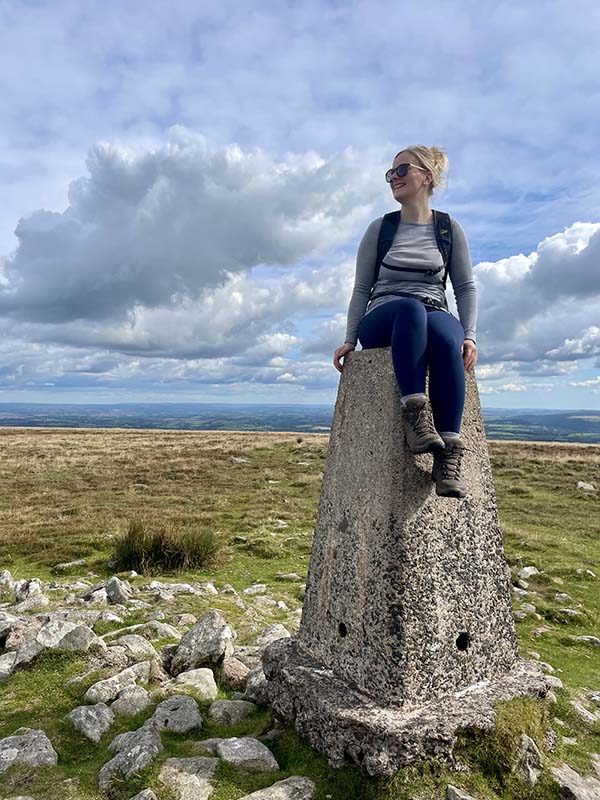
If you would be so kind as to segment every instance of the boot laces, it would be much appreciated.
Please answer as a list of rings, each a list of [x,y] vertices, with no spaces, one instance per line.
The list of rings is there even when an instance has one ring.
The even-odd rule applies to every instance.
[[[446,446],[444,450],[440,452],[438,456],[441,460],[441,470],[443,479],[447,479],[460,480],[460,471],[462,458],[466,448],[462,445],[446,441]]]
[[[419,406],[410,406],[406,408],[406,413],[409,421],[416,432],[420,435],[436,432],[430,415],[427,409],[427,403],[424,403]]]

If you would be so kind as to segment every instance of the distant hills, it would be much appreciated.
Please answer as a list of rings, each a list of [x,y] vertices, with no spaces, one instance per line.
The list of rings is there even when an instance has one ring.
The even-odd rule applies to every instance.
[[[0,427],[138,428],[153,429],[264,431],[296,431],[300,433],[329,433],[332,421],[333,405],[222,404],[198,403],[51,404],[31,403],[0,403]],[[483,407],[486,435],[489,439],[535,441],[553,441],[591,443],[600,443],[600,410],[509,409]]]

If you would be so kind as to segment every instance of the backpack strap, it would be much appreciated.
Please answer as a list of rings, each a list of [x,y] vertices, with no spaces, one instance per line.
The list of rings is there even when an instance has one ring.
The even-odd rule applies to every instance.
[[[392,244],[400,222],[401,214],[401,210],[398,210],[384,214],[378,235],[377,248],[377,253],[374,278],[371,291],[371,295],[378,279],[380,270],[381,264]]]
[[[432,209],[434,220],[434,227],[438,248],[442,255],[444,263],[444,272],[442,282],[444,290],[446,290],[446,285],[452,248],[452,228],[449,214],[445,212]]]

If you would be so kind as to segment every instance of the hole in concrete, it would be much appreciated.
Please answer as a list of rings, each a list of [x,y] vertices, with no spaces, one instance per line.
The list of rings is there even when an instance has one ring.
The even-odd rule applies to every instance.
[[[471,642],[471,638],[468,632],[460,632],[456,640],[456,645],[458,649],[462,651],[466,650]]]
[[[347,634],[347,629],[346,625],[342,622],[341,622],[338,627],[340,636],[345,637]]]

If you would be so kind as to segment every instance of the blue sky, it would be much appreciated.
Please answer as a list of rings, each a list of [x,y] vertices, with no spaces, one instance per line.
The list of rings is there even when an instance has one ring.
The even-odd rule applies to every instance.
[[[148,5],[141,2],[5,2],[0,5],[0,173],[5,201],[0,207],[0,401],[78,402],[187,401],[334,403],[340,376],[332,365],[333,351],[343,343],[358,243],[371,219],[397,207],[382,176],[397,151],[412,144],[438,145],[450,161],[446,188],[436,190],[430,204],[455,216],[468,236],[478,294],[478,384],[483,406],[600,409],[600,162],[596,156],[600,121],[600,7],[597,2],[505,2],[433,2],[426,7],[403,2],[174,2]],[[456,310],[449,282],[449,307]]]

